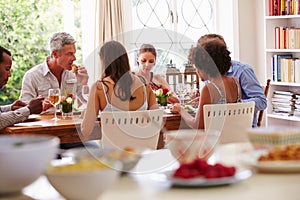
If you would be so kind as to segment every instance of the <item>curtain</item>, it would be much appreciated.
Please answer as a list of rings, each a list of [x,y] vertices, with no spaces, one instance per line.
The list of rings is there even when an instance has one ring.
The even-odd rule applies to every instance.
[[[98,31],[96,35],[97,39],[99,43],[97,44],[103,44],[103,42],[112,40],[113,39],[123,43],[123,9],[122,0],[98,0],[96,6],[97,10],[96,15],[96,26]]]
[[[123,34],[124,30],[123,4],[123,0],[96,0],[94,3],[95,7],[94,8],[94,14],[95,18],[90,21],[94,22],[94,34],[92,34],[94,37],[94,45],[93,64],[94,68],[87,71],[91,74],[90,78],[93,79],[89,81],[93,82],[101,76],[102,72],[102,68],[98,53],[100,49],[104,42],[112,40],[116,40],[124,44],[124,38]]]

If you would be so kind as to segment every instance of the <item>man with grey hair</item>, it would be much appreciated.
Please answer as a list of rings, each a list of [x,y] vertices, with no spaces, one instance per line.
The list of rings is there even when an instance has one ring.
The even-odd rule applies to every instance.
[[[87,85],[88,79],[89,78],[85,67],[78,67],[76,73],[72,72],[72,65],[76,58],[75,54],[76,52],[75,39],[69,34],[65,32],[59,32],[54,34],[53,34],[50,40],[50,56],[46,58],[44,62],[35,66],[26,72],[23,78],[22,86],[21,90],[20,99],[26,102],[28,102],[33,98],[40,96],[47,98],[49,89],[54,88],[60,88],[63,96],[66,93],[76,93],[78,98],[81,102],[85,102],[81,92],[82,85]],[[44,111],[51,107],[51,103],[44,103]]]
[[[88,80],[89,76],[88,77],[87,71],[84,67],[80,66],[74,72],[72,69],[73,62],[76,60],[75,52],[76,53],[75,39],[69,34],[65,32],[60,32],[53,34],[50,40],[50,56],[46,58],[44,62],[35,66],[26,72],[23,78],[22,86],[21,90],[20,99],[26,102],[35,97],[40,96],[47,98],[49,89],[54,88],[60,88],[63,96],[69,93],[76,93],[78,98],[81,102],[85,102],[81,91],[83,85],[87,85]],[[71,143],[61,144],[59,148],[66,149],[77,147],[81,147],[84,145],[94,145],[94,143],[88,143],[77,142]],[[43,110],[47,110],[53,106],[48,101],[44,101],[44,106]]]

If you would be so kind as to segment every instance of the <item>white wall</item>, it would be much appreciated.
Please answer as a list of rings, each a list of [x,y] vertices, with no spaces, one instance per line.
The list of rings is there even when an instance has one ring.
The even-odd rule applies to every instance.
[[[263,0],[238,0],[239,26],[239,52],[240,58],[239,56],[240,61],[245,62],[253,66],[258,79],[263,86],[265,82],[265,66],[264,57],[264,39],[263,41],[264,33],[264,29],[263,6]]]
[[[217,25],[217,33],[221,34],[224,38],[229,48],[232,53],[231,55],[234,60],[238,60],[246,63],[252,66],[259,81],[263,86],[265,81],[264,42],[263,38],[264,36],[263,0],[216,0],[217,10]]]

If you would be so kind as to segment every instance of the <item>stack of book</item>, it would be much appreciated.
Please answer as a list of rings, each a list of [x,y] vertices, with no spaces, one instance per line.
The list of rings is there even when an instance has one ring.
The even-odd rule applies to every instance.
[[[276,90],[275,92],[274,90],[273,96],[271,100],[272,104],[272,110],[274,114],[286,114],[287,116],[291,114],[292,112],[292,100],[296,101],[295,102],[294,106],[295,106],[294,114],[296,117],[296,115],[300,116],[300,94],[294,94],[293,92],[287,91],[280,91]]]

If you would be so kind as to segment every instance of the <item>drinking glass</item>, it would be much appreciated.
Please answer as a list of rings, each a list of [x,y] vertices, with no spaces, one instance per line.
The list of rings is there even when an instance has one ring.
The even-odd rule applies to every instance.
[[[56,106],[60,103],[61,95],[60,89],[49,89],[49,91],[48,95],[50,103],[54,106],[54,118],[51,119],[56,121],[60,119],[57,117],[56,110]]]
[[[82,93],[84,100],[86,100],[87,102],[89,95],[89,86],[87,85],[83,85],[82,88]]]
[[[185,97],[188,93],[189,91],[190,93],[189,89],[189,85],[182,83],[181,83],[177,85],[176,89],[181,101],[181,104],[184,105]]]

